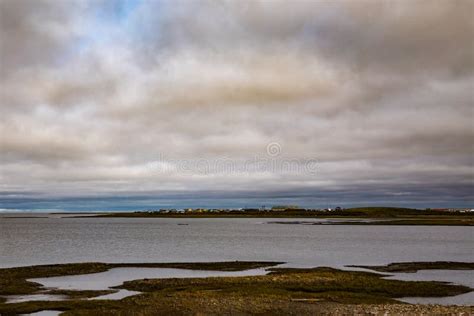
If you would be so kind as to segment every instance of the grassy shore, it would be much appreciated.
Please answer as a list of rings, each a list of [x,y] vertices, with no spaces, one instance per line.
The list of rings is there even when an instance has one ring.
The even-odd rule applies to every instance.
[[[368,207],[364,208],[354,208],[337,211],[327,211],[296,209],[290,209],[282,211],[262,211],[256,210],[234,211],[210,212],[196,213],[192,212],[180,213],[138,212],[103,213],[91,217],[119,218],[300,218],[343,219],[377,219],[380,221],[363,222],[343,221],[335,221],[323,223],[325,225],[424,225],[447,226],[474,226],[474,214],[466,213],[451,213],[428,210],[423,210],[403,208],[381,207]],[[90,215],[78,215],[74,217],[86,217],[90,218]]]
[[[380,274],[355,271],[345,271],[322,267],[307,269],[279,268],[268,268],[270,274],[260,276],[165,279],[145,279],[126,282],[116,288],[142,292],[143,293],[115,301],[109,300],[81,300],[77,298],[88,296],[73,295],[64,301],[44,301],[17,303],[0,303],[0,315],[10,315],[47,310],[65,311],[64,315],[188,315],[207,314],[211,315],[234,314],[287,314],[302,315],[330,313],[338,309],[344,309],[347,304],[397,304],[396,298],[409,296],[426,297],[440,297],[460,294],[472,291],[468,287],[437,282],[386,280]],[[0,281],[7,277],[10,290],[2,293],[36,293],[42,290],[39,286],[25,287],[26,278],[89,273],[103,271],[118,266],[114,264],[94,263],[56,265],[6,269],[0,269]],[[193,269],[208,269],[212,267],[219,270],[232,271],[250,268],[271,266],[278,263],[246,262],[227,262],[225,263],[179,263],[179,267],[185,267]],[[141,266],[172,267],[173,264],[146,264]],[[61,294],[70,295],[65,292]]]

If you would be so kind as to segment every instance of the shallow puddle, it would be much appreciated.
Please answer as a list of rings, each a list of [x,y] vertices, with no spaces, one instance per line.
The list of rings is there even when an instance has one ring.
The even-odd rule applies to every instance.
[[[60,311],[48,310],[43,310],[45,311],[34,312],[36,313],[24,314],[25,315],[43,316],[56,316],[60,314],[61,313]]]
[[[264,268],[241,271],[230,272],[222,271],[214,271],[179,269],[155,268],[116,268],[103,272],[90,274],[66,276],[29,279],[29,281],[40,283],[47,288],[53,288],[71,290],[105,290],[115,286],[121,285],[123,282],[128,281],[142,279],[183,278],[199,278],[225,276],[246,276],[263,275],[267,273]]]
[[[142,292],[135,291],[131,291],[123,289],[122,289],[117,292],[92,298],[89,299],[94,300],[102,300],[100,299],[106,300],[104,299],[111,300],[119,300],[126,297],[139,294]]]
[[[474,289],[474,276],[471,270],[421,270],[415,273],[390,273],[394,275],[385,278],[387,279],[392,279],[408,281],[439,281],[468,286]],[[414,304],[429,304],[452,305],[467,305],[469,306],[474,304],[474,291],[460,295],[445,297],[409,297],[397,299],[401,301]]]
[[[5,296],[7,299],[7,303],[17,303],[33,301],[55,301],[66,300],[68,296],[60,295],[38,294],[35,294],[31,295],[17,295]]]

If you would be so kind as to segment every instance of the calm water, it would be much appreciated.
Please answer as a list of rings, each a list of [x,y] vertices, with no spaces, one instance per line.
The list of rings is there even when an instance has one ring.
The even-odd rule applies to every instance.
[[[462,284],[474,288],[474,281],[473,272],[469,270],[421,270],[415,273],[398,273],[386,279],[410,280],[427,281],[441,281]],[[451,297],[447,297],[441,298],[437,297],[433,298],[423,298],[417,297],[400,299],[408,303],[431,304],[454,305],[474,305],[474,292],[464,294]]]
[[[327,266],[340,267],[351,264],[368,265],[405,261],[473,261],[474,227],[398,226],[357,226],[294,225],[268,224],[273,221],[294,221],[294,219],[190,219],[138,218],[134,219],[118,218],[61,218],[57,216],[50,218],[5,218],[3,213],[0,218],[0,267],[8,267],[29,265],[95,261],[104,262],[178,262],[246,260],[285,261],[289,266],[300,267]],[[449,281],[472,286],[473,278],[471,273],[465,271],[459,272],[445,271],[437,273]],[[458,281],[458,273],[465,273]]]
[[[383,264],[400,261],[434,261],[438,260],[473,261],[474,227],[396,226],[356,226],[296,225],[266,224],[272,219],[188,219],[138,218],[134,219],[116,218],[8,218],[0,217],[0,267],[8,267],[40,264],[95,261],[106,262],[184,262],[201,261],[256,260],[285,261],[292,266],[331,266],[338,267],[351,264]]]

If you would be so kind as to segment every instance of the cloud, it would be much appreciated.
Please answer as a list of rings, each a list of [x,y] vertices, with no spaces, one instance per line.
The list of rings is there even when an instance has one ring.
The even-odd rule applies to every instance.
[[[59,2],[51,0],[5,0],[0,2],[0,24],[1,74],[3,78],[13,72],[24,68],[47,64],[52,66],[62,62],[66,59],[72,44],[82,37],[83,18],[88,8],[88,1],[77,1]]]
[[[368,191],[378,192],[380,200],[400,200],[404,191],[418,196],[417,205],[440,192],[451,202],[458,193],[464,204],[473,178],[473,107],[474,63],[472,1],[337,1],[333,2],[281,1],[141,1],[132,6],[94,1],[6,1],[0,2],[1,106],[0,138],[2,169],[0,190],[7,192],[33,192],[49,195],[76,195],[151,192],[206,192],[220,190],[223,197],[235,190],[247,193],[252,186],[263,196],[268,192],[339,192],[341,199],[358,195],[369,198]],[[280,159],[317,159],[320,164],[316,173],[289,173],[276,170],[242,170],[249,159],[269,157],[265,151],[269,142],[278,142],[282,148]],[[185,161],[194,164],[202,160],[231,159],[240,172],[227,173],[195,170],[180,173],[175,164]],[[151,168],[156,163],[173,167],[164,172]],[[427,187],[424,193],[414,186]],[[433,183],[437,190],[427,189]]]

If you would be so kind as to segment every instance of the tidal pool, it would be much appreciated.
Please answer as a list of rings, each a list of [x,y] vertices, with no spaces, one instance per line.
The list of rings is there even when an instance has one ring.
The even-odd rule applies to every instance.
[[[216,271],[162,268],[114,268],[104,272],[88,274],[54,277],[29,279],[29,281],[39,283],[48,289],[73,290],[107,290],[115,286],[121,285],[123,282],[141,279],[187,278],[199,278],[225,276],[229,277],[263,275],[268,272],[263,268],[240,271]],[[32,295],[16,295],[7,297],[7,303],[14,303],[30,301],[66,300],[68,296],[60,295],[34,294]],[[129,296],[139,294],[140,292],[121,289],[117,292],[96,297],[89,299],[104,299],[117,300]]]
[[[185,269],[153,268],[114,268],[107,271],[98,273],[78,275],[29,279],[29,281],[40,283],[47,288],[53,288],[69,290],[105,290],[115,286],[121,285],[123,282],[140,279],[185,278],[192,278],[197,277],[202,278],[206,277],[229,276],[238,276],[263,275],[267,273],[264,268],[230,272],[224,271],[191,270]]]
[[[474,275],[472,270],[420,270],[415,273],[389,273],[392,275],[386,279],[393,279],[411,281],[437,281],[446,282],[468,286],[474,289]],[[397,299],[401,301],[414,304],[429,304],[452,305],[465,305],[469,306],[474,304],[474,291],[456,296],[444,297],[409,297]]]
[[[25,315],[42,316],[55,316],[60,315],[61,311],[47,310],[37,312],[28,314]]]
[[[18,303],[32,301],[53,301],[66,300],[68,296],[61,295],[39,294],[34,294],[30,295],[14,295],[6,296],[7,300],[7,303]]]

